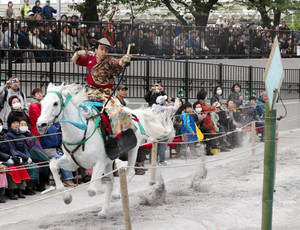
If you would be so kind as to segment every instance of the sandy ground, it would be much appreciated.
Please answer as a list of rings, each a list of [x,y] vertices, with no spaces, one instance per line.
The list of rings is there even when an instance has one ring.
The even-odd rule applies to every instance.
[[[250,230],[260,229],[261,223],[263,168],[263,159],[264,147],[256,148],[256,155],[251,157],[251,151],[234,157],[206,164],[207,172],[206,178],[201,178],[203,171],[200,166],[171,169],[161,169],[159,173],[164,181],[165,189],[162,196],[154,196],[154,189],[160,185],[149,187],[150,171],[142,176],[135,176],[129,186],[130,215],[133,229],[180,230],[184,229],[188,230],[201,229],[209,230],[244,229]],[[9,211],[1,212],[1,209],[14,206],[48,196],[56,193],[56,190],[43,195],[29,196],[25,199],[17,201],[8,201],[0,206],[0,230],[37,229],[62,230],[70,229],[107,230],[117,230],[125,229],[124,224],[121,201],[112,203],[108,218],[102,221],[96,218],[103,202],[103,194],[92,198],[88,197],[86,187],[72,191],[73,201],[70,205],[65,205],[60,196]],[[273,229],[280,230],[300,229],[300,176],[300,143],[297,139],[287,138],[281,138],[278,147],[277,168],[273,208]],[[245,138],[243,147],[235,149],[230,152],[223,153],[210,157],[206,156],[204,161],[219,159],[226,157],[250,148],[249,140]],[[171,161],[172,165],[176,165],[200,162],[200,158],[195,160],[189,159],[185,160],[175,159]],[[300,136],[300,130],[279,132],[279,136],[286,137]],[[141,205],[147,200],[151,203],[155,199],[158,206]]]

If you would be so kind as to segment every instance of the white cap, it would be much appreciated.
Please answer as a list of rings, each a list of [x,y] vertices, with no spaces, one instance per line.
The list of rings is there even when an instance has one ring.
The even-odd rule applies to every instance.
[[[30,16],[35,14],[31,11],[27,13],[27,16]]]
[[[219,14],[219,18],[224,16],[220,15]]]
[[[84,24],[81,24],[80,26],[79,24],[79,28],[86,28],[88,26]]]
[[[167,95],[163,95],[165,96],[158,96],[156,100],[156,103],[162,105],[167,99],[168,98]]]

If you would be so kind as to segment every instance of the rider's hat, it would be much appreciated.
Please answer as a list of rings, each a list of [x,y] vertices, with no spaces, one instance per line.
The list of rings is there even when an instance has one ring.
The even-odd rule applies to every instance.
[[[94,39],[90,39],[90,42],[93,44],[97,44],[104,45],[110,48],[112,47],[109,41],[105,38],[102,38],[98,40]]]

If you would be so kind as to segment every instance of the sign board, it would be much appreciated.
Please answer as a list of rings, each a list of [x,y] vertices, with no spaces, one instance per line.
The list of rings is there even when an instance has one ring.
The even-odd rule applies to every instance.
[[[278,39],[276,35],[273,45],[266,68],[264,72],[264,77],[265,87],[267,92],[269,104],[269,110],[271,111],[273,108],[277,99],[284,76],[284,72],[279,48]]]

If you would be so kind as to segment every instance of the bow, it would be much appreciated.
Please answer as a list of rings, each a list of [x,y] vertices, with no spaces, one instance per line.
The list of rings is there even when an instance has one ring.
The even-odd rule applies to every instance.
[[[129,4],[131,12],[131,24],[130,35],[129,42],[127,50],[127,55],[131,54],[130,53],[132,39],[133,29],[134,17],[133,13],[132,2],[129,0]],[[128,65],[126,62],[125,65],[123,67],[120,79],[119,79],[118,83],[110,96],[104,105],[102,110],[101,112],[102,114],[106,106],[110,100],[113,94],[114,95],[116,91],[116,90],[121,83],[123,79],[125,71]]]
[[[129,0],[129,4],[131,12],[131,24],[130,35],[128,47],[127,52],[128,55],[130,52],[131,45],[132,39],[133,30],[134,18],[132,4],[133,3]]]

